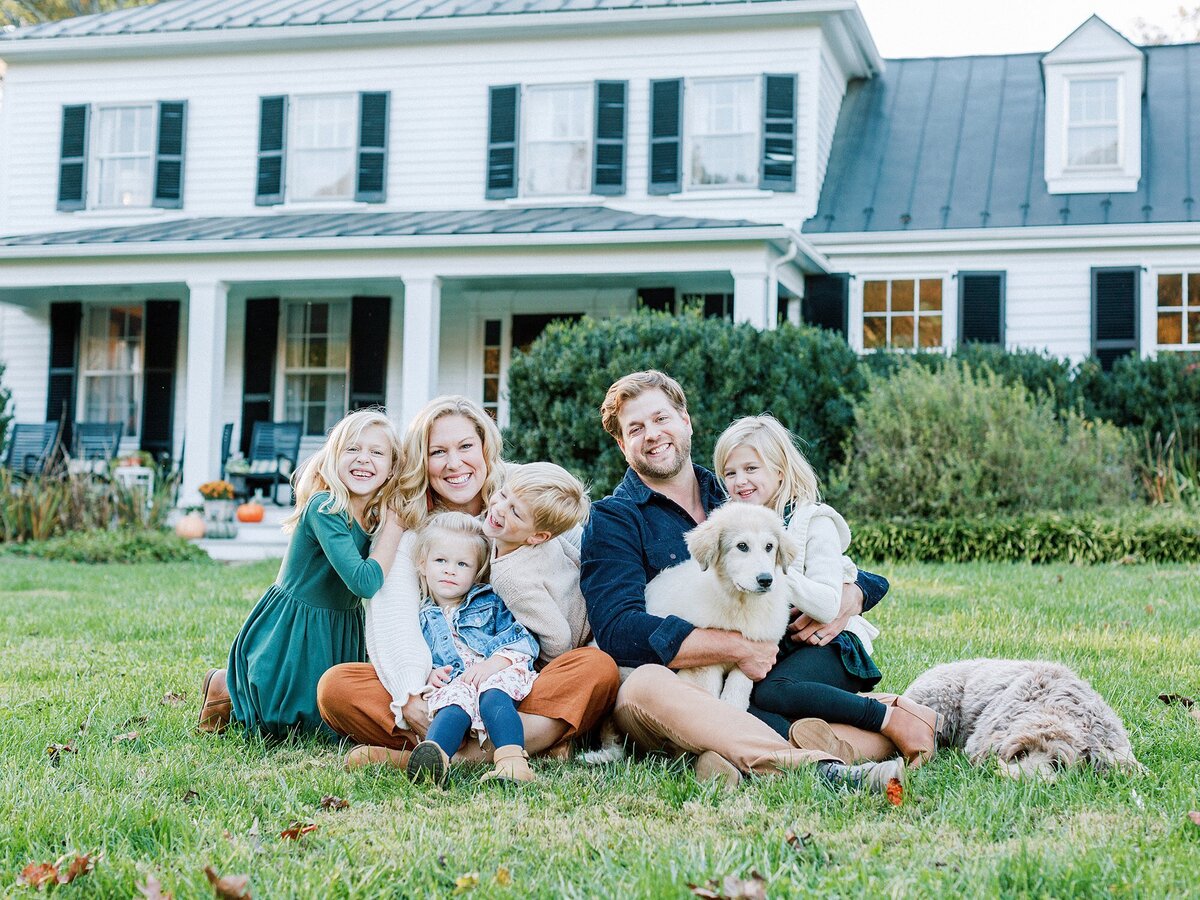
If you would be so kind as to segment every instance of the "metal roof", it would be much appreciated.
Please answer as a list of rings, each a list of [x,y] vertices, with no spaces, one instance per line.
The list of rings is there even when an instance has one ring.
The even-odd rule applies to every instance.
[[[637,214],[600,207],[549,208],[445,211],[315,213],[195,218],[80,230],[0,237],[0,247],[45,246],[290,239],[368,238],[372,237],[623,232],[751,228],[763,227],[759,222]]]
[[[494,16],[648,8],[764,4],[780,0],[167,0],[156,4],[25,27],[2,36],[6,40],[205,31],[290,26],[306,26]]]
[[[952,58],[888,60],[881,76],[851,82],[841,110],[817,212],[803,227],[805,234],[1034,226],[1185,222],[1196,220],[1195,181],[1200,174],[1200,44],[1145,47],[1147,66],[1142,122],[1142,173],[1137,192],[1050,195],[1044,177],[1044,92],[1039,54]]]

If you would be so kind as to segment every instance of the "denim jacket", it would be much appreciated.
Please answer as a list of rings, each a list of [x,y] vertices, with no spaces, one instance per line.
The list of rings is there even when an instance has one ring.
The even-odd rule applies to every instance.
[[[456,630],[461,641],[485,658],[489,658],[502,648],[529,655],[531,664],[539,656],[539,646],[535,638],[514,618],[501,599],[488,584],[478,584],[472,587],[455,613],[450,614],[456,618]],[[432,598],[426,597],[422,601],[419,616],[423,637],[430,648],[434,667],[452,666],[451,679],[458,678],[465,670],[465,664],[455,648],[449,622]]]

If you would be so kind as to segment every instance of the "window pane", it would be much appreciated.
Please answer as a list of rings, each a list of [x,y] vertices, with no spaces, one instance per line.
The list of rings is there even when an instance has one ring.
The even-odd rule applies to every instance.
[[[1190,273],[1188,276],[1188,290],[1187,303],[1189,307],[1200,307],[1200,273]]]
[[[891,308],[892,312],[901,311],[912,311],[914,307],[914,285],[912,281],[903,280],[891,282]]]
[[[1157,332],[1157,339],[1159,344],[1179,344],[1183,342],[1182,328],[1183,324],[1183,313],[1159,313],[1158,315]]]
[[[299,96],[291,98],[289,113],[290,140],[287,164],[289,199],[298,201],[352,199],[355,186],[357,137],[356,128],[358,100],[355,94]]]
[[[588,193],[591,187],[590,178],[592,91],[591,85],[555,85],[526,88],[523,115],[522,193],[529,195],[553,195]]]
[[[92,203],[98,208],[127,207],[147,207],[151,204],[154,129],[153,106],[143,106],[98,108],[93,129],[94,151],[92,155]]]
[[[1182,274],[1158,275],[1158,307],[1179,307],[1183,306],[1182,287]]]
[[[919,320],[919,347],[924,348],[934,348],[942,346],[942,316],[921,316]]]
[[[869,281],[864,284],[864,312],[887,312],[887,283],[883,281]]]
[[[920,309],[941,311],[942,307],[942,283],[940,279],[922,279],[919,284],[920,300]]]
[[[910,348],[914,346],[914,318],[910,315],[894,316],[891,321],[891,346],[899,348]]]
[[[494,403],[498,401],[498,387],[499,383],[498,378],[484,378],[484,384],[483,399],[485,403]]]
[[[1200,312],[1194,311],[1189,311],[1187,315],[1187,321],[1188,329],[1186,337],[1186,342],[1190,344],[1200,343]]]
[[[886,318],[877,316],[865,316],[864,321],[864,349],[876,349],[886,346]]]
[[[484,373],[490,375],[498,375],[500,371],[500,349],[497,347],[486,347],[484,353]]]
[[[561,143],[531,143],[527,145],[526,176],[527,193],[533,195],[551,195],[585,193],[590,189],[589,172],[589,144],[585,142],[565,142]]]
[[[1070,127],[1068,135],[1068,164],[1074,166],[1101,165],[1116,165],[1118,161],[1118,126],[1102,126]]]
[[[686,92],[688,111],[685,117],[689,133],[689,156],[688,167],[690,184],[706,186],[757,185],[758,173],[759,109],[757,80],[740,78],[689,82]]]

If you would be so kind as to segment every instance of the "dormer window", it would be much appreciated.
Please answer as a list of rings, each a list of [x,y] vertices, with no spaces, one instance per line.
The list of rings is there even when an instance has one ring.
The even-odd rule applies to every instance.
[[[1066,166],[1072,169],[1118,166],[1120,161],[1119,78],[1089,79],[1071,79],[1068,83],[1068,103],[1066,153]]]

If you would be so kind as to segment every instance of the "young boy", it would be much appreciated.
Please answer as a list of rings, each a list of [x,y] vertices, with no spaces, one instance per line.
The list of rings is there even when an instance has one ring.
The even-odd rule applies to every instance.
[[[579,581],[579,525],[588,517],[589,503],[587,489],[565,469],[551,463],[540,462],[510,467],[503,487],[492,496],[483,525],[484,532],[493,542],[490,582],[517,620],[539,638],[540,650],[539,663],[544,664],[590,640],[591,634]]]

